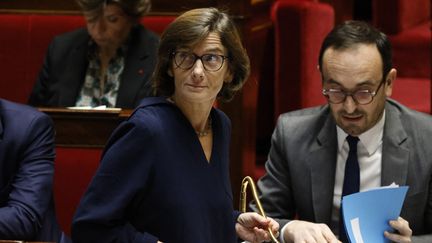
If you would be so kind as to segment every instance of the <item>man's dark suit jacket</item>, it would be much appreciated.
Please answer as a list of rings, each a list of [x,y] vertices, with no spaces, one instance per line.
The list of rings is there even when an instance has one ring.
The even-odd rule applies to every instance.
[[[31,105],[41,107],[62,107],[75,106],[80,91],[84,80],[88,65],[88,45],[90,37],[86,29],[83,28],[55,37],[48,49],[42,69],[34,86],[28,102]],[[151,92],[151,78],[156,62],[157,50],[159,43],[159,38],[152,32],[146,29],[142,25],[138,25],[132,28],[129,38],[128,50],[125,60],[125,67],[122,74],[115,107],[131,109],[138,105],[140,100],[145,97],[150,96]]]
[[[46,115],[30,107],[0,99],[0,239],[59,241],[62,236],[56,221],[52,197],[55,152],[54,141],[54,132],[52,120]]]
[[[333,196],[337,155],[337,139],[336,124],[327,105],[288,113],[281,115],[272,137],[272,145],[266,165],[267,174],[258,181],[258,188],[261,193],[260,197],[262,205],[268,216],[278,219],[282,227],[290,220],[295,218],[312,222],[330,225],[333,202]],[[414,235],[413,242],[432,242],[432,116],[411,110],[392,100],[387,100],[385,107],[385,121],[383,137],[381,186],[389,185],[393,182],[399,185],[408,185],[409,189],[401,213],[401,217],[405,218],[409,223]],[[255,211],[256,206],[252,205]]]

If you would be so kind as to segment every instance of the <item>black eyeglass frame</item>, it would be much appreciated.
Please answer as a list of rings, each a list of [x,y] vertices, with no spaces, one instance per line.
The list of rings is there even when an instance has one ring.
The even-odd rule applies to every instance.
[[[347,92],[342,90],[330,89],[322,89],[322,94],[325,96],[329,103],[335,104],[339,104],[345,102],[347,97],[349,96],[353,99],[356,104],[365,105],[372,103],[372,102],[374,99],[374,98],[378,93],[383,83],[387,80],[383,79],[380,83],[376,90],[371,92],[372,91],[366,90],[357,90],[353,92]],[[371,97],[369,102],[363,103],[361,103],[355,98],[357,93],[360,93],[358,92],[367,93],[371,96],[369,97]],[[335,102],[331,101],[330,97],[329,92],[333,92],[331,91],[341,93],[345,96],[344,97],[340,102]]]
[[[171,55],[175,65],[179,68],[183,69],[184,70],[188,70],[192,68],[195,64],[197,60],[200,60],[203,65],[203,66],[206,71],[213,72],[219,71],[223,66],[225,61],[225,59],[229,59],[229,57],[227,56],[216,54],[204,54],[200,56],[196,55],[195,53],[183,51],[175,51],[171,53]],[[208,69],[208,68],[203,60],[203,58],[207,57],[209,56],[217,56],[222,58],[222,61],[219,68],[212,70],[214,69]],[[186,68],[181,66],[185,60],[187,58],[183,58],[183,59],[180,64],[178,64],[175,57],[177,53],[182,53],[187,54],[194,57],[194,59],[190,66]]]

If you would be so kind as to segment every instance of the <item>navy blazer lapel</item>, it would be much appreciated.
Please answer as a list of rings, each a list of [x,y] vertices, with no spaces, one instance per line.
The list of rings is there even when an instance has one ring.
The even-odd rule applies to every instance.
[[[1,104],[1,99],[0,101],[0,143],[3,139],[4,128],[3,125],[3,119],[2,110],[3,108]]]
[[[336,126],[334,121],[329,112],[325,123],[318,135],[316,141],[311,148],[309,157],[307,159],[310,165],[311,173],[311,181],[312,201],[315,218],[315,222],[320,222],[329,224],[331,220],[331,216],[334,190],[334,182],[336,163],[337,143]]]
[[[6,154],[5,151],[5,143],[3,140],[4,133],[3,116],[3,103],[1,99],[0,100],[0,161],[3,161],[3,157],[4,159]],[[3,201],[3,191],[7,184],[6,180],[7,176],[3,175],[9,171],[3,167],[9,167],[8,163],[1,163],[0,166],[0,202]]]
[[[128,51],[125,62],[125,67],[122,75],[116,103],[116,107],[134,107],[138,104],[139,100],[137,100],[138,96],[146,89],[150,92],[150,82],[147,84],[143,83],[150,79],[153,72],[156,60],[152,57],[156,56],[157,46],[154,41],[150,36],[152,33],[140,26],[139,26],[132,30],[134,32],[131,36],[131,41],[129,44]],[[149,92],[145,97],[150,95]]]
[[[90,37],[87,33],[82,39],[78,40],[76,45],[70,53],[68,58],[64,58],[67,60],[64,75],[61,75],[62,79],[61,82],[66,88],[61,89],[61,93],[59,96],[59,104],[65,104],[65,106],[75,106],[78,95],[80,91],[85,78],[85,74],[88,63],[88,42]]]
[[[386,104],[386,114],[383,138],[382,161],[382,173],[381,184],[384,186],[388,185],[394,182],[399,185],[405,185],[408,171],[409,155],[410,151],[407,139],[408,137],[405,131],[399,116],[399,112],[393,107]]]

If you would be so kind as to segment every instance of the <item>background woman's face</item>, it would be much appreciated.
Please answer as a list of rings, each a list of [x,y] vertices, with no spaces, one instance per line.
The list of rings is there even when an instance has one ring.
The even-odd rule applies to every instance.
[[[100,10],[84,12],[84,16],[86,20],[87,26],[88,31],[92,39],[96,42],[99,47],[104,48],[118,48],[127,38],[132,27],[134,23],[133,19],[129,16],[116,4],[109,4]]]

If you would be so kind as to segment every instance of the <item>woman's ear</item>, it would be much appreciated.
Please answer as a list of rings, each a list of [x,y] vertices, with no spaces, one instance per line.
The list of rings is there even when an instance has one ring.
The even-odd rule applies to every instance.
[[[173,77],[174,76],[171,68],[168,68],[167,73],[170,77]]]
[[[228,69],[225,75],[224,80],[225,83],[229,83],[232,82],[234,74],[233,76],[232,72]]]

